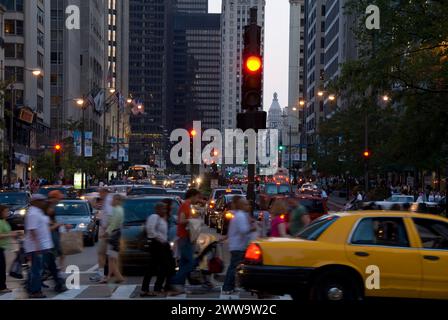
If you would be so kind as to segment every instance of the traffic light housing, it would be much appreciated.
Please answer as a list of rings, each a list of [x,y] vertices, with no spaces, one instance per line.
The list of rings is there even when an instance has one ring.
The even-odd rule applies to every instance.
[[[56,144],[54,147],[54,162],[55,168],[59,171],[61,168],[61,158],[62,146],[60,144]]]
[[[251,13],[251,24],[245,27],[244,40],[242,74],[242,94],[241,105],[243,110],[255,111],[261,109],[262,99],[262,86],[263,64],[263,60],[261,54],[261,27],[256,24],[256,10]]]

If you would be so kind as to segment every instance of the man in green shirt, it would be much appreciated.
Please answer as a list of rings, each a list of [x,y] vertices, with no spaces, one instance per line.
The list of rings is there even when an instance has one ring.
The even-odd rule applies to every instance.
[[[290,235],[295,236],[306,226],[310,223],[310,217],[305,207],[299,203],[297,203],[297,206],[292,210],[289,222],[289,231]]]
[[[5,251],[9,248],[10,242],[10,238],[16,237],[21,232],[11,232],[11,228],[9,224],[6,220],[7,216],[8,218],[9,210],[7,206],[0,205],[0,294],[5,293],[11,292],[6,285],[6,264]]]

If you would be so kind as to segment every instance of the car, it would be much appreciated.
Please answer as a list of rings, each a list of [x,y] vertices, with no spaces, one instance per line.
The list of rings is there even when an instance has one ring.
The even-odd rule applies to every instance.
[[[8,207],[10,211],[7,220],[13,230],[24,230],[24,218],[30,203],[31,195],[27,192],[22,192],[18,191],[16,192],[0,192],[0,204]]]
[[[228,194],[230,195],[224,195],[219,198],[216,204],[216,207],[214,212],[211,216],[212,221],[216,228],[217,232],[223,235],[227,235],[229,223],[233,219],[234,215],[231,211],[231,204],[235,196],[245,197],[245,195]]]
[[[95,242],[98,241],[99,227],[95,211],[87,200],[61,200],[55,207],[56,222],[71,226],[71,230],[83,232],[84,244],[87,246],[94,246]]]
[[[204,216],[204,222],[212,228],[215,227],[215,220],[210,218],[213,214],[214,216],[214,210],[216,202],[222,195],[229,194],[233,194],[242,195],[244,194],[242,189],[236,188],[215,188],[217,189],[213,189],[208,200],[206,204],[206,208]]]
[[[414,202],[414,196],[410,195],[407,195],[395,194],[388,198],[389,199],[384,200],[385,202],[402,203],[410,203]]]
[[[178,196],[179,197],[183,200],[185,200],[186,192],[187,191],[172,189],[168,189],[167,192],[167,194],[172,195]]]
[[[241,286],[249,291],[282,295],[289,294],[295,299],[318,300],[361,300],[368,297],[403,298],[448,299],[448,219],[439,216],[409,212],[377,211],[373,210],[349,213],[338,213],[322,217],[304,228],[296,238],[282,238],[259,240],[251,243],[246,250],[244,261],[239,267],[237,273]],[[378,282],[372,284],[372,272],[376,272]]]
[[[328,211],[327,200],[322,198],[321,196],[317,196],[306,194],[300,194],[295,197],[295,199],[297,199],[299,204],[303,205],[306,209],[310,217],[310,220],[313,221],[323,216],[328,214]]]
[[[138,186],[137,186],[135,186],[130,189],[127,194],[128,196],[145,195],[165,195],[167,194],[167,190],[163,188],[159,187]]]
[[[123,202],[124,214],[124,224],[122,229],[122,233],[119,257],[121,267],[124,274],[128,274],[134,271],[142,272],[147,264],[148,254],[145,250],[146,237],[145,236],[145,225],[148,217],[153,214],[155,205],[165,199],[171,199],[173,204],[171,214],[169,221],[169,241],[174,241],[176,236],[177,224],[177,212],[182,201],[176,196],[164,195],[152,195],[150,196],[137,196],[129,197]]]
[[[75,199],[79,196],[73,186],[64,186],[56,185],[54,186],[50,185],[48,186],[44,186],[38,189],[37,194],[42,194],[46,196],[52,191],[56,190],[61,192],[63,195],[65,199]]]

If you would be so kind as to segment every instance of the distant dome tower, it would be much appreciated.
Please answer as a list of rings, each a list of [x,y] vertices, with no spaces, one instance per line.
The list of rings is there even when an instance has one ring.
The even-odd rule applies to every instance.
[[[268,122],[267,124],[268,128],[273,129],[281,129],[282,125],[282,116],[283,112],[278,100],[278,94],[274,92],[273,99],[273,100],[268,113]]]

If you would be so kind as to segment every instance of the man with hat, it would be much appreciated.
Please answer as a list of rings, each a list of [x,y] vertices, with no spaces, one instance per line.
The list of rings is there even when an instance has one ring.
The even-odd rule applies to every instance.
[[[54,247],[49,226],[49,217],[45,213],[47,206],[47,197],[41,194],[34,194],[31,199],[31,205],[25,218],[25,235],[24,246],[25,252],[31,257],[31,269],[29,275],[28,284],[29,298],[34,299],[45,298],[46,296],[42,292],[42,274],[44,266],[44,258],[47,252]],[[63,291],[62,283],[60,282],[59,277],[54,278],[57,282],[56,291]]]

